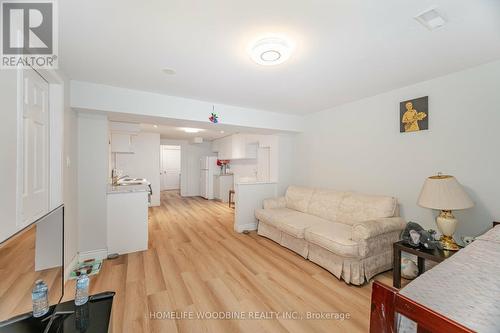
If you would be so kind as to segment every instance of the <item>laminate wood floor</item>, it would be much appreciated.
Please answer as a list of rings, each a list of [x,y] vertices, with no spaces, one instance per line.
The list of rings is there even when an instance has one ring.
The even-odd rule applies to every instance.
[[[36,224],[32,226],[7,241],[0,246],[0,322],[18,315],[32,311],[32,303],[31,294],[34,282],[39,279],[45,280],[49,288],[49,300],[50,304],[54,304],[58,302],[62,292],[62,266],[50,269],[35,271],[35,252]]]
[[[162,193],[162,206],[150,208],[149,227],[149,250],[126,255],[114,260],[106,260],[99,275],[91,279],[91,294],[111,290],[116,291],[112,314],[111,332],[364,332],[368,332],[371,284],[360,287],[347,285],[325,270],[268,239],[259,236],[254,232],[246,235],[233,232],[233,210],[222,203],[196,198],[181,198],[177,192],[167,191]],[[337,313],[344,313],[349,319],[307,319],[308,312],[317,316],[321,314],[333,316]],[[66,300],[74,297],[74,281],[69,281],[66,286]],[[389,273],[383,273],[376,278],[392,284]],[[198,319],[200,316],[218,316],[225,319]]]

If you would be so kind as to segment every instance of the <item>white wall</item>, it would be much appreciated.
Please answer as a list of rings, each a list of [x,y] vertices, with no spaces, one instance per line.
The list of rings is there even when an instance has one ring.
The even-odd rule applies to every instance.
[[[95,113],[90,113],[78,112],[78,202],[79,252],[100,251],[106,251],[107,245],[107,236],[106,232],[107,224],[107,205],[108,141],[108,121],[106,115]]]
[[[59,76],[63,79],[64,93],[64,120],[63,143],[62,170],[62,182],[63,200],[65,207],[65,226],[64,230],[65,236],[65,246],[64,250],[65,260],[65,269],[71,269],[71,264],[77,254],[79,248],[78,239],[78,168],[78,122],[76,112],[70,108],[70,91],[69,82],[63,73],[59,72]]]
[[[181,146],[181,185],[180,192],[181,196],[200,196],[200,189],[199,185],[200,181],[200,159],[205,156],[216,156],[211,150],[211,142],[205,142],[201,144],[193,144],[185,140],[179,140],[161,139],[161,145],[177,145]]]
[[[0,242],[13,233],[17,231],[16,222],[17,217],[16,208],[17,178],[17,153],[16,149],[17,127],[17,72],[14,70],[2,70],[0,73],[0,107],[2,117],[0,135],[0,155],[1,159],[0,166],[0,174],[2,176],[0,195]]]
[[[297,156],[295,150],[296,139],[296,135],[292,134],[282,134],[278,136],[279,151],[278,154],[278,187],[277,191],[280,196],[284,195],[288,186],[294,183],[294,167]]]
[[[116,168],[123,170],[123,175],[128,175],[134,178],[146,178],[151,184],[153,194],[151,198],[151,206],[160,206],[160,134],[156,133],[150,133],[142,132],[133,137],[134,154],[112,153],[111,160],[116,160]]]
[[[419,207],[416,202],[425,178],[438,172],[454,175],[463,185],[476,204],[474,208],[456,213],[459,222],[458,235],[476,235],[490,228],[494,218],[500,218],[500,182],[498,173],[500,162],[500,136],[498,128],[500,121],[500,61],[406,87],[308,116],[305,132],[297,136],[295,172],[294,181],[301,184],[344,190],[354,190],[368,193],[392,195],[399,199],[403,216],[408,220],[415,221],[429,228],[436,228],[434,221],[435,212]],[[429,95],[429,130],[416,133],[399,133],[399,101]]]

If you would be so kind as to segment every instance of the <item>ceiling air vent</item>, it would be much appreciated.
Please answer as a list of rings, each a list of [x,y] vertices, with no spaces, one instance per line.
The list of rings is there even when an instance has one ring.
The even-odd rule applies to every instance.
[[[430,30],[434,30],[443,26],[444,26],[445,22],[445,21],[441,15],[434,8],[429,10],[428,10],[414,17],[417,21]]]

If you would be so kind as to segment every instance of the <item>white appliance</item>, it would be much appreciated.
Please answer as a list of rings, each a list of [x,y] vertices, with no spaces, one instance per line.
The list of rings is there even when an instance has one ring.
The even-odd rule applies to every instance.
[[[200,159],[200,194],[203,198],[208,199],[214,199],[214,175],[218,174],[217,157],[213,156],[206,156]]]

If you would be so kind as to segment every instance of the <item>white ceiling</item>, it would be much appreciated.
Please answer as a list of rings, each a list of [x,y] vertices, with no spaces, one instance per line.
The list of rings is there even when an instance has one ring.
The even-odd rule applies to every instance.
[[[209,122],[201,122],[182,120],[160,117],[156,117],[116,113],[108,113],[108,117],[109,121],[136,123],[140,124],[141,131],[147,132],[160,133],[161,139],[192,140],[196,137],[201,137],[206,141],[210,141],[236,133],[257,134],[277,134],[282,132],[272,130],[249,128],[224,124],[213,124]],[[183,128],[193,128],[202,129],[197,133],[186,133]]]
[[[148,1],[126,0],[65,0],[59,2],[60,18],[60,64],[64,72],[72,79],[156,92],[214,102],[288,113],[303,114],[316,111],[473,66],[500,58],[500,0],[386,0],[382,1],[364,0],[251,0],[152,0]],[[263,67],[252,62],[246,53],[247,44],[267,33],[281,33],[294,40],[296,44],[295,52],[287,63],[274,67]],[[430,32],[414,20],[414,16],[434,6],[448,22],[444,27]],[[167,75],[161,71],[165,68],[175,69],[176,75]]]
[[[163,125],[154,125],[156,124],[140,123],[141,131],[155,133],[160,133],[160,137],[163,139],[191,140],[192,140],[196,137],[202,137],[204,141],[209,141],[229,135],[234,133],[230,132],[226,133],[225,131],[221,132],[217,130],[197,128],[201,131],[197,133],[186,133],[183,127],[179,127]]]

